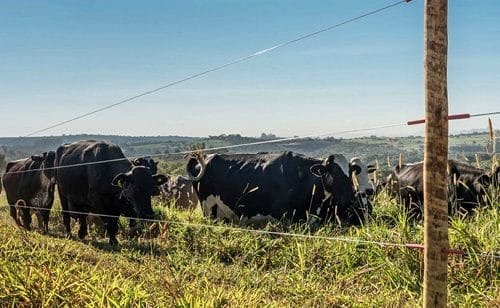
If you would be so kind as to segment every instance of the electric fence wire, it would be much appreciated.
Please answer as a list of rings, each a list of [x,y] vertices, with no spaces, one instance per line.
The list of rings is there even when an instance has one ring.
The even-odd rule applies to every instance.
[[[27,137],[35,135],[69,123],[89,116],[112,108],[132,101],[184,82],[194,79],[225,68],[251,59],[258,56],[268,53],[272,51],[298,42],[320,34],[361,19],[381,12],[404,3],[408,3],[412,0],[402,0],[368,12],[363,14],[329,26],[325,27],[321,29],[295,38],[275,45],[271,47],[258,51],[246,56],[241,57],[226,63],[186,77],[181,79],[127,98],[117,102],[74,117],[57,123],[52,125],[32,132],[22,137]]]
[[[212,225],[188,222],[184,222],[159,219],[151,219],[113,215],[92,213],[58,209],[52,209],[54,211],[76,215],[94,216],[101,217],[114,218],[118,219],[121,217],[126,219],[151,223],[162,223],[167,225],[177,225],[198,228],[208,228],[228,231],[250,233],[261,235],[265,235],[282,236],[309,239],[315,239],[331,241],[337,241],[349,243],[372,245],[376,245],[382,247],[391,247],[413,249],[422,250],[424,245],[412,243],[398,243],[367,240],[349,237],[335,237],[307,234],[293,233],[255,229],[249,229],[226,226],[218,225]],[[479,253],[474,253],[474,255],[485,258],[491,259],[500,260],[500,253],[494,252],[483,252]],[[467,253],[460,249],[444,249],[443,253],[466,256],[471,254]],[[50,209],[23,205],[13,205],[11,206],[17,208],[26,208],[32,210],[42,210],[50,211]],[[12,207],[9,205],[0,205],[0,208]]]

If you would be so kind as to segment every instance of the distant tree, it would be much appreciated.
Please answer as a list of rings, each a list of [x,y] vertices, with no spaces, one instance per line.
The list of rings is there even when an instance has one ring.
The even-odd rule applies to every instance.
[[[5,156],[4,154],[0,154],[0,170],[4,171],[3,170],[5,169],[6,165]]]
[[[260,139],[268,140],[272,139],[276,139],[277,138],[275,134],[271,133],[267,134],[263,132],[260,137]]]
[[[202,150],[206,148],[205,143],[206,142],[199,142],[195,143],[192,143],[188,145],[189,152],[190,151],[195,151]]]

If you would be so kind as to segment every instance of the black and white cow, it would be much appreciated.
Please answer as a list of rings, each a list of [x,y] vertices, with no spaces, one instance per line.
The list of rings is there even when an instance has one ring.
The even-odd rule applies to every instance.
[[[235,222],[249,222],[258,221],[264,218],[273,220],[290,219],[294,221],[305,221],[312,215],[326,220],[336,217],[355,225],[362,223],[366,213],[371,211],[371,204],[363,205],[353,186],[351,176],[353,171],[359,174],[359,166],[351,166],[348,160],[341,154],[332,155],[323,161],[290,152],[282,153],[234,154],[213,154],[206,157],[199,155],[190,159],[187,165],[187,173],[199,198],[205,216],[216,217]]]
[[[18,224],[29,230],[31,229],[31,211],[37,214],[38,225],[44,233],[48,232],[48,226],[50,211],[52,207],[54,199],[55,182],[54,171],[54,164],[55,152],[46,152],[41,155],[32,155],[31,157],[15,161],[9,162],[6,167],[6,171],[2,177],[2,181],[4,186],[8,202],[10,206],[10,215]],[[16,204],[24,207],[17,209]],[[36,210],[30,209],[30,207],[38,208]]]
[[[478,168],[466,163],[454,160],[448,160],[448,180],[449,212],[453,213],[459,208],[469,213],[479,205],[483,205],[487,202],[485,196],[489,185],[495,182],[498,176],[486,170]],[[404,164],[400,166],[396,166],[386,180],[385,184],[389,192],[393,193],[401,198],[404,206],[411,216],[419,218],[422,217],[424,196],[423,177],[423,161],[411,164]]]
[[[370,178],[369,175],[377,170],[376,166],[372,164],[368,165],[362,161],[360,157],[355,157],[350,160],[351,169],[356,168],[357,172],[354,174],[353,181],[357,191],[363,197],[361,198],[366,198],[370,199],[375,193],[375,189],[374,184]],[[354,167],[358,165],[358,168]]]
[[[59,195],[63,212],[63,220],[68,236],[71,238],[70,217],[76,218],[80,221],[79,237],[83,238],[87,235],[86,213],[91,212],[99,214],[106,228],[111,244],[117,243],[116,239],[118,216],[122,214],[133,217],[137,216],[141,218],[153,218],[153,211],[151,205],[151,197],[156,187],[166,182],[166,177],[162,175],[153,175],[148,167],[140,166],[134,166],[130,161],[126,159],[118,145],[101,141],[88,140],[62,145],[57,149],[55,164],[57,168],[56,175]],[[79,212],[84,214],[71,213],[67,211]],[[108,160],[109,162],[101,163]]]

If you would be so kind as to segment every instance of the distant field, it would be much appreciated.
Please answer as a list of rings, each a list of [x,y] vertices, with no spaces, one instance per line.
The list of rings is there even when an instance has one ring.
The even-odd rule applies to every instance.
[[[122,234],[119,247],[113,249],[94,228],[86,241],[68,240],[62,237],[62,225],[57,201],[51,215],[50,235],[46,236],[18,229],[9,218],[4,193],[0,198],[0,306],[26,307],[30,306],[151,307],[323,307],[341,306],[367,307],[419,307],[422,302],[423,257],[419,252],[403,248],[320,239],[309,239],[212,228],[228,226],[201,217],[200,211],[184,211],[166,207],[159,201],[155,201],[157,217],[169,223],[153,226],[138,239],[128,239]],[[452,220],[450,227],[451,247],[464,249],[470,257],[449,256],[449,302],[452,307],[500,307],[500,261],[478,256],[482,252],[500,252],[500,204],[497,200],[492,207],[482,210],[471,218]],[[268,225],[265,230],[333,237],[345,237],[369,241],[396,243],[422,243],[423,225],[409,223],[395,201],[382,194],[376,201],[373,218],[363,227],[344,229],[339,226],[327,225],[314,229],[304,226],[290,226]]]
[[[5,160],[13,160],[55,149],[61,144],[80,140],[93,139],[109,141],[118,144],[127,156],[150,155],[165,155],[156,157],[166,160],[177,160],[182,159],[182,155],[175,154],[187,150],[194,144],[201,145],[208,148],[265,141],[270,139],[265,139],[235,135],[225,135],[205,137],[153,136],[138,137],[124,136],[90,135],[66,135],[64,136],[17,138],[0,138],[0,166],[1,164],[1,156],[5,156]],[[217,152],[261,152],[292,151],[315,157],[326,157],[331,154],[341,153],[348,157],[358,156],[369,162],[379,161],[384,163],[388,160],[393,164],[397,162],[401,153],[405,162],[413,162],[423,160],[424,137],[417,136],[399,137],[395,138],[387,137],[372,136],[359,138],[334,138],[314,139],[310,138],[272,144],[253,145],[228,149],[221,149]],[[489,135],[485,132],[477,133],[453,135],[449,139],[449,152],[450,158],[455,158],[475,160],[475,155],[479,153],[482,160],[490,159],[487,149],[491,152],[493,148]],[[500,149],[500,145],[495,148]]]

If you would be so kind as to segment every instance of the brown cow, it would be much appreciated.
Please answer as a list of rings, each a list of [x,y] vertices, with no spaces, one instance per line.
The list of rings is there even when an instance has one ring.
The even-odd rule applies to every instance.
[[[191,181],[186,178],[178,175],[175,179],[170,178],[168,182],[161,186],[161,192],[164,199],[169,200],[174,200],[176,206],[180,208],[187,209],[193,209],[197,206],[198,202],[198,198],[194,189]]]
[[[55,180],[54,175],[54,163],[55,153],[52,151],[43,153],[41,156],[35,155],[27,158],[7,163],[6,171],[2,177],[2,181],[6,192],[8,202],[10,206],[10,215],[18,224],[29,230],[31,229],[31,211],[35,209],[39,218],[38,225],[44,232],[48,232],[48,225],[50,210],[52,206],[54,199]],[[23,215],[17,215],[21,211]]]

